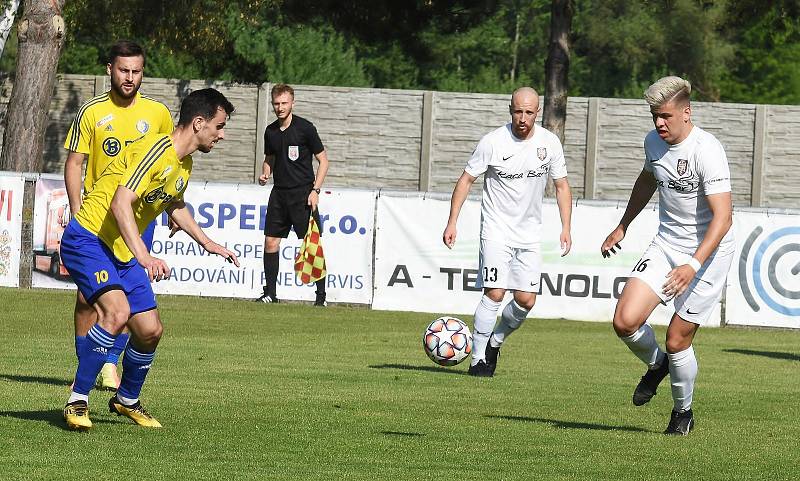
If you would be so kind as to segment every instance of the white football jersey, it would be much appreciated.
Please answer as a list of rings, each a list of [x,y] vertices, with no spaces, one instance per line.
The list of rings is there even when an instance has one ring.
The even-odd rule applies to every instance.
[[[501,242],[510,247],[527,248],[537,246],[540,240],[542,201],[547,178],[559,179],[567,176],[566,164],[562,146],[557,136],[541,126],[536,126],[532,137],[526,140],[519,140],[513,135],[510,123],[485,135],[480,141],[464,170],[475,178],[485,173],[481,207],[481,239]]]
[[[656,130],[649,132],[644,141],[646,159],[644,165],[644,169],[654,174],[658,184],[660,225],[656,239],[665,242],[667,246],[688,254],[693,254],[703,240],[713,215],[706,198],[707,195],[731,191],[730,172],[725,152],[720,142],[711,134],[694,125],[687,138],[678,144],[670,145],[660,138]],[[735,248],[732,228],[720,242],[719,249],[721,253],[732,252]]]

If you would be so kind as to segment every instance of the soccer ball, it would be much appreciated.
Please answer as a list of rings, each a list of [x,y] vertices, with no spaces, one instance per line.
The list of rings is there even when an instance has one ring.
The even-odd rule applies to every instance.
[[[448,316],[444,316],[435,320],[428,325],[423,335],[423,347],[428,357],[434,362],[443,366],[454,366],[466,359],[472,353],[472,335],[467,325],[462,321],[456,318]]]

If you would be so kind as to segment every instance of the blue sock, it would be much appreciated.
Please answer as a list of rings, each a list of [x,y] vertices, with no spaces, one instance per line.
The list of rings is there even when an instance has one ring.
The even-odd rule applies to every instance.
[[[78,366],[73,387],[73,391],[80,394],[88,395],[95,383],[97,376],[106,360],[109,350],[112,346],[116,337],[106,331],[97,324],[94,324],[87,334],[85,342],[79,356]]]
[[[132,399],[138,399],[146,377],[149,371],[154,358],[154,352],[146,353],[140,352],[136,350],[129,344],[126,348],[122,363],[123,369],[123,373],[120,385],[117,392],[121,396]]]
[[[111,349],[109,349],[108,357],[106,362],[116,365],[118,362],[120,356],[124,350],[130,336],[129,333],[122,333],[118,335]]]
[[[79,360],[80,354],[82,351],[86,343],[86,336],[77,336],[76,334],[75,339],[75,348],[76,356]]]

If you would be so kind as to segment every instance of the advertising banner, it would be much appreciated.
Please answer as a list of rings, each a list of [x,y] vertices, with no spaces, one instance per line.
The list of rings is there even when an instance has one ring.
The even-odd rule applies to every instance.
[[[237,254],[242,266],[238,268],[205,251],[184,232],[169,238],[166,213],[160,217],[156,228],[152,254],[165,260],[171,269],[170,279],[156,283],[155,288],[156,293],[181,294],[222,297],[255,298],[261,294],[264,280],[263,256],[264,248],[264,220],[270,188],[254,185],[234,184],[190,183],[184,198],[194,214],[195,219],[209,237]],[[327,261],[327,301],[333,302],[370,304],[372,297],[372,242],[374,227],[375,192],[340,189],[323,190],[320,197],[321,239]],[[277,294],[279,299],[313,301],[315,297],[315,284],[304,285],[296,276],[293,267],[295,257],[302,241],[292,232],[281,244]]]
[[[71,217],[70,209],[63,178],[59,176],[43,176],[36,181],[35,195],[33,235],[32,243],[33,247],[33,264],[32,287],[75,289],[75,285],[69,279],[69,275],[61,262],[59,248],[63,232]]]
[[[382,195],[378,198],[377,215],[374,309],[419,311],[441,314],[473,314],[482,292],[474,287],[477,279],[480,224],[480,202],[470,198],[464,203],[458,223],[458,233],[455,246],[451,251],[442,243],[442,235],[449,213],[449,199],[414,195]],[[613,318],[614,308],[630,271],[637,262],[657,231],[658,213],[651,204],[637,217],[622,243],[622,250],[608,260],[600,255],[600,247],[606,236],[619,221],[625,206],[580,204],[573,206],[572,225],[573,250],[565,257],[560,256],[559,236],[561,227],[557,204],[546,201],[543,208],[543,226],[541,247],[542,275],[536,305],[531,313],[531,317],[554,318],[594,321],[609,321]],[[667,324],[674,310],[671,304],[657,307],[650,321],[655,324]],[[707,325],[720,325],[719,306]]]
[[[734,221],[737,248],[732,270],[728,277],[728,286],[726,296],[726,324],[737,325],[783,327],[800,328],[800,224],[798,216],[749,212],[735,212]]]
[[[22,207],[25,183],[23,177],[5,176],[0,176],[0,286],[18,287],[21,250],[22,216]]]

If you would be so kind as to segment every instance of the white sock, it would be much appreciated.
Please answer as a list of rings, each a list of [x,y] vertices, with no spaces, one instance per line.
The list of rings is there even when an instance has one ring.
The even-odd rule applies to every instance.
[[[84,401],[88,403],[89,396],[84,394],[80,394],[73,391],[72,391],[70,396],[67,402],[67,404],[77,401]]]
[[[505,307],[502,312],[500,321],[496,327],[489,341],[492,347],[500,347],[508,336],[520,327],[525,320],[530,310],[522,307],[512,299]]]
[[[674,410],[678,412],[684,411],[691,408],[694,385],[698,370],[698,365],[692,345],[687,349],[677,353],[667,353],[670,364],[670,375],[672,394],[674,402]]]
[[[119,401],[124,405],[127,406],[131,406],[137,403],[140,400],[137,398],[133,399],[124,397],[117,393],[116,396]]]
[[[650,325],[645,323],[633,334],[629,336],[620,338],[638,358],[648,365],[651,370],[660,367],[660,362],[663,358],[663,351],[661,351],[656,340],[654,331]]]
[[[474,317],[473,338],[473,347],[471,365],[475,365],[481,360],[485,360],[485,349],[496,322],[497,312],[501,303],[491,300],[488,296],[483,295],[476,309]]]

